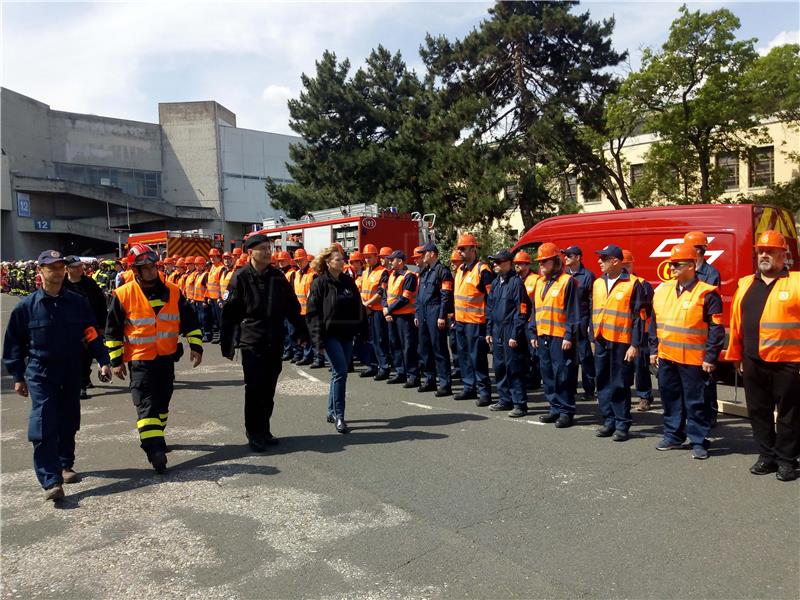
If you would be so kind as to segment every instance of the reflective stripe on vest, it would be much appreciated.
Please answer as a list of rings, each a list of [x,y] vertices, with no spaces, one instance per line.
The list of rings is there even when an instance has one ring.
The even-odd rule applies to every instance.
[[[603,337],[607,341],[627,344],[631,344],[633,316],[630,312],[630,302],[635,282],[632,278],[628,280],[618,280],[611,290],[610,296],[607,290],[607,282],[601,277],[594,281],[592,293],[593,308],[592,313],[593,329],[595,338]]]
[[[207,272],[203,271],[197,274],[197,276],[194,281],[194,297],[195,301],[202,302],[206,298],[207,286],[206,284],[207,280]]]
[[[195,300],[195,281],[198,275],[197,271],[193,271],[188,274],[184,281],[184,294],[188,300],[193,301]]]
[[[311,284],[314,278],[315,274],[309,267],[305,272],[298,271],[294,278],[294,290],[300,305],[301,311],[301,315],[307,315],[307,310],[308,294],[310,290]]]
[[[221,295],[220,297],[224,299],[227,290],[231,279],[234,273],[233,266],[228,271],[228,272],[223,275],[220,280],[220,291]]]
[[[366,302],[378,292],[383,274],[386,268],[381,265],[377,265],[376,267],[372,268],[367,267],[362,275],[362,282],[366,276],[366,281],[361,292],[362,302]],[[383,309],[380,298],[368,306],[370,308],[379,311]]]
[[[179,334],[180,320],[178,303],[180,292],[176,285],[165,283],[169,291],[169,299],[157,315],[137,283],[129,283],[117,289],[115,293],[126,314],[124,330],[124,345],[123,360],[127,362],[134,360],[152,360],[159,356],[173,355],[177,350],[177,339]]]
[[[657,323],[658,349],[658,357],[680,364],[702,366],[708,335],[708,326],[703,319],[705,296],[717,288],[698,280],[691,291],[684,291],[679,297],[676,292],[676,281],[673,280],[662,284],[655,292],[653,306]]]
[[[489,270],[488,266],[478,260],[470,271],[466,272],[460,267],[457,271],[455,277],[455,289],[454,296],[455,320],[462,323],[481,324],[486,322],[485,310],[486,302],[486,294],[478,289],[482,273]]]
[[[219,265],[212,266],[209,272],[207,283],[207,296],[211,299],[218,299],[221,297],[220,286],[220,281],[224,267],[224,265],[220,263]]]
[[[554,337],[564,337],[566,333],[567,313],[565,304],[566,288],[571,276],[566,273],[561,273],[546,292],[544,299],[542,295],[548,279],[541,277],[536,281],[533,298],[535,309],[534,315],[536,324],[537,335],[546,335]]]
[[[408,298],[408,303],[400,308],[392,311],[392,314],[398,315],[407,314],[413,314],[415,311],[416,295],[416,291],[403,290],[404,281],[409,272],[401,273],[397,273],[393,271],[389,275],[387,291],[387,306],[390,306],[401,297]]]

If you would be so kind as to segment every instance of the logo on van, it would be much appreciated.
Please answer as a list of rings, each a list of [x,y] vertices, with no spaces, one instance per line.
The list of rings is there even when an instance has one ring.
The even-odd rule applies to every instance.
[[[668,281],[672,279],[672,275],[669,266],[669,262],[670,252],[673,246],[683,242],[683,238],[668,238],[663,240],[658,246],[650,255],[651,258],[665,258],[668,260],[664,260],[657,266],[657,275],[661,281]],[[706,262],[711,264],[719,258],[723,254],[724,250],[717,250],[707,249],[705,256]],[[707,236],[710,245],[715,238],[714,236]]]
[[[362,226],[366,229],[374,229],[377,225],[377,221],[373,218],[370,217],[362,219]]]

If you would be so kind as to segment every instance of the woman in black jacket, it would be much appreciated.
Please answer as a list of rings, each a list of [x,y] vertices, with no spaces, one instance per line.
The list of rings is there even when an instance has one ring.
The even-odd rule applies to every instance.
[[[345,258],[335,245],[321,252],[312,264],[312,269],[319,275],[314,279],[309,292],[306,316],[311,338],[317,352],[326,354],[331,366],[331,377],[327,413],[327,422],[335,424],[338,433],[348,433],[349,429],[344,418],[347,373],[352,356],[354,336],[365,328],[366,320],[358,289],[353,279],[343,271]]]

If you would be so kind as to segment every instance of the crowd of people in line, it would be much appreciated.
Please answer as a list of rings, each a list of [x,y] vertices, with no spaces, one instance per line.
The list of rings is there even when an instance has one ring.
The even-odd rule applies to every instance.
[[[579,382],[586,399],[596,399],[602,423],[594,435],[624,443],[630,436],[633,387],[639,400],[636,410],[650,411],[653,399],[650,368],[656,368],[663,415],[663,435],[655,449],[666,452],[689,445],[693,459],[708,459],[709,431],[715,425],[717,408],[715,373],[725,342],[719,273],[703,259],[708,241],[702,232],[688,232],[683,242],[672,247],[669,263],[672,278],[656,287],[635,274],[633,255],[613,243],[594,250],[599,278],[584,263],[582,249],[576,244],[563,249],[547,241],[537,247],[535,259],[525,251],[501,250],[480,261],[477,239],[462,234],[447,266],[440,260],[438,247],[431,242],[415,248],[410,260],[405,251],[368,244],[348,255],[338,243],[313,256],[300,248],[291,256],[257,233],[232,253],[212,249],[208,257],[159,257],[150,247],[135,243],[118,271],[109,303],[104,302],[103,286],[87,274],[82,260],[48,249],[38,259],[41,288],[14,308],[5,334],[4,361],[19,394],[33,399],[28,436],[34,445],[34,468],[48,500],[64,498],[63,485],[77,479],[73,466],[81,396],[86,396],[92,359],[99,361],[101,380],[129,377],[141,446],[156,472],[166,471],[168,448],[164,437],[173,388],[174,366],[184,352],[178,336],[186,337],[193,367],[202,362],[203,342],[219,343],[222,356],[232,360],[239,351],[244,377],[244,422],[250,449],[261,453],[279,441],[270,430],[276,384],[284,362],[331,370],[326,420],[345,435],[346,383],[356,360],[364,366],[358,376],[442,397],[453,395],[453,379],[461,379],[462,389],[455,397],[518,419],[528,414],[528,391],[542,388],[549,410],[537,418],[560,429],[573,426]],[[760,449],[752,474],[775,473],[780,481],[796,480],[800,440],[800,413],[794,391],[800,384],[800,273],[787,270],[787,242],[779,232],[767,231],[756,240],[757,272],[741,280],[732,304],[729,342],[724,356],[742,373],[753,435]]]

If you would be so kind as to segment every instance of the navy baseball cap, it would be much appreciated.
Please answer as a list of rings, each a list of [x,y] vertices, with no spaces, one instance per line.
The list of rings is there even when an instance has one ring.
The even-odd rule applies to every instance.
[[[70,255],[66,256],[64,260],[65,260],[67,266],[75,266],[82,263],[81,259],[77,256],[73,255]]]
[[[492,261],[497,263],[506,262],[512,261],[513,257],[510,251],[503,249],[496,254],[488,257]]]
[[[426,252],[430,251],[434,252],[439,253],[438,247],[432,242],[427,242],[429,243],[424,244],[421,249],[421,252]]]
[[[56,250],[44,250],[39,256],[37,261],[39,265],[52,264],[58,262],[66,262],[66,260],[62,253]]]
[[[572,245],[565,249],[561,249],[559,253],[566,255],[570,255],[570,254],[582,256],[582,251],[580,247],[576,245]]]
[[[623,253],[621,248],[616,245],[610,244],[600,250],[596,250],[595,253],[601,256],[607,256],[623,260]]]
[[[262,234],[256,234],[247,238],[244,244],[245,250],[248,250],[264,242],[268,242],[269,238]]]
[[[408,260],[406,255],[403,251],[399,250],[395,250],[387,257],[390,259],[400,259],[404,261]]]

